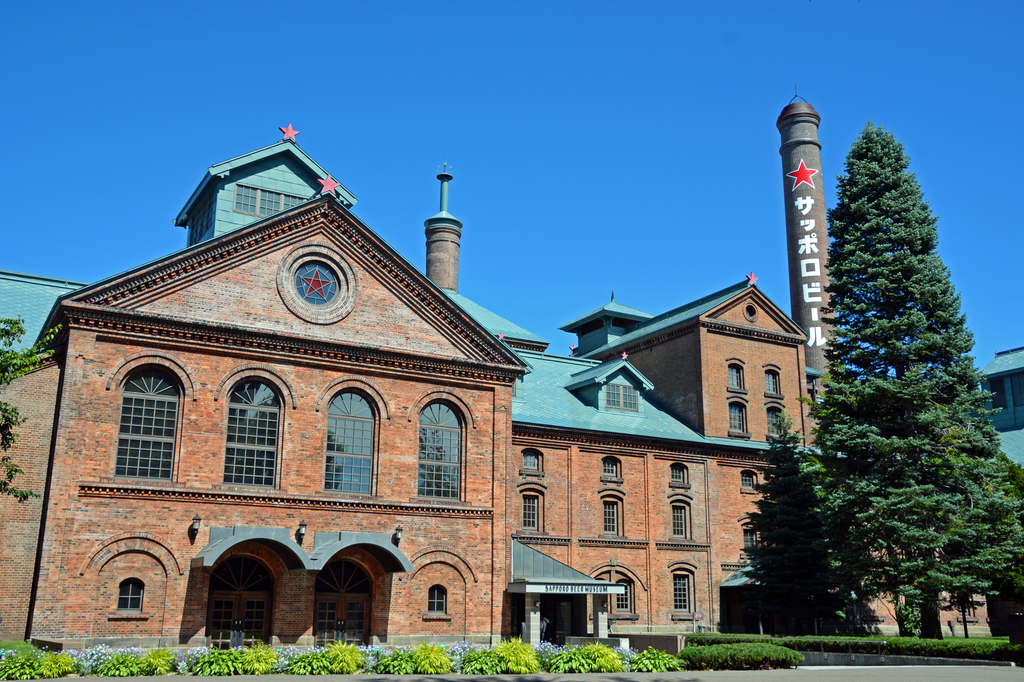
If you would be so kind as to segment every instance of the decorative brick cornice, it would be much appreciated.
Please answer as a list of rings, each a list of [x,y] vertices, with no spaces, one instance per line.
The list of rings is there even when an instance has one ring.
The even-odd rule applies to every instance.
[[[163,316],[147,315],[83,304],[66,304],[67,323],[69,327],[92,330],[142,340],[150,345],[156,339],[230,350],[235,353],[245,349],[263,358],[272,356],[286,360],[298,358],[330,363],[353,363],[397,370],[404,373],[417,372],[433,376],[445,376],[510,384],[522,373],[518,367],[465,360],[418,356],[379,349],[347,346],[298,337],[289,337],[277,334],[227,326],[213,326]]]
[[[722,563],[721,568],[723,572],[733,572],[741,569],[748,565],[747,563]]]
[[[576,543],[581,546],[592,547],[608,547],[639,548],[648,547],[650,543],[644,540],[630,540],[622,538],[579,538]]]
[[[533,545],[546,545],[567,546],[572,544],[572,538],[565,537],[542,536],[513,534],[512,537],[522,544]]]
[[[629,354],[633,354],[643,349],[655,346],[677,337],[691,333],[698,328],[698,322],[694,320],[656,335],[646,337],[635,343],[622,346],[616,346],[609,349],[602,355],[597,358],[603,361],[619,356],[623,351]]]
[[[655,546],[657,550],[692,551],[698,551],[705,552],[710,550],[710,545],[705,543],[681,542],[665,541],[667,542],[656,542]]]
[[[715,320],[701,320],[700,324],[702,328],[721,333],[775,342],[793,346],[800,346],[806,341],[806,337],[788,333],[730,324]]]
[[[243,505],[254,507],[279,507],[299,509],[329,509],[372,512],[395,512],[406,514],[439,517],[493,517],[494,509],[489,507],[460,507],[414,503],[390,502],[321,496],[289,496],[271,490],[264,494],[253,492],[241,492],[180,487],[168,488],[127,483],[78,482],[78,497],[129,499],[177,500],[201,503]]]

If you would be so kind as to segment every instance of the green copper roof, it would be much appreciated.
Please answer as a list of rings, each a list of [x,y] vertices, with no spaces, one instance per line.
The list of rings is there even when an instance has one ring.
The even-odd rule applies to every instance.
[[[633,375],[642,386],[644,390],[652,390],[655,386],[631,364],[626,360],[621,358],[590,367],[572,375],[572,380],[566,387],[569,391],[588,385],[596,383],[603,383],[606,378],[621,369],[626,371]]]
[[[513,401],[513,421],[518,423],[680,441],[697,444],[722,446],[752,450],[766,450],[768,444],[735,439],[706,437],[692,430],[646,397],[643,415],[617,410],[602,411],[587,405],[568,389],[582,372],[602,367],[602,362],[522,350],[517,350],[517,354],[534,370],[523,377],[522,399]],[[621,368],[621,359],[605,363]]]
[[[593,357],[601,355],[618,347],[628,345],[635,341],[665,329],[682,323],[709,311],[750,287],[746,279],[739,283],[667,312],[640,323],[630,329],[629,332],[598,348],[585,353],[582,357]]]
[[[19,318],[23,320],[26,331],[20,342],[14,345],[13,349],[20,349],[32,346],[38,338],[54,302],[62,295],[87,285],[80,282],[4,271],[0,271],[0,318]]]
[[[482,326],[496,336],[500,333],[509,338],[539,344],[548,344],[546,340],[501,317],[455,291],[443,289],[442,291],[446,294]]]
[[[1012,461],[1019,466],[1024,467],[1024,426],[1021,426],[1000,431],[999,435],[1002,452]]]
[[[652,318],[652,314],[611,301],[613,302],[605,305],[569,322],[559,328],[560,330],[570,332],[592,320],[604,317],[617,317],[634,320],[644,320]]]
[[[1008,373],[1012,373],[1024,370],[1024,347],[996,353],[996,358],[989,363],[984,367],[983,372],[987,377],[992,377]]]

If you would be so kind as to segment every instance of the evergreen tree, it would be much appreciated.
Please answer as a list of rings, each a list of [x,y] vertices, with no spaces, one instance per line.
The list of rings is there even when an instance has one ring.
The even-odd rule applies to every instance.
[[[982,413],[987,395],[979,387],[982,377],[969,354],[973,342],[947,269],[937,254],[937,223],[914,176],[908,172],[909,159],[894,136],[869,123],[853,145],[838,185],[839,203],[829,212],[832,309],[825,311],[835,330],[825,353],[829,364],[824,394],[812,413],[818,424],[816,442],[830,476],[828,529],[837,561],[849,585],[862,597],[885,595],[920,607],[922,637],[942,638],[938,612],[947,595],[990,593],[994,576],[1011,564],[1022,546],[1016,502],[1004,496],[1003,469],[996,462],[997,434]]]
[[[764,615],[777,615],[795,619],[797,634],[801,634],[802,622],[833,617],[843,608],[844,602],[829,578],[831,574],[825,534],[822,521],[817,464],[801,444],[801,437],[791,430],[792,420],[786,415],[780,424],[781,431],[778,436],[769,438],[770,448],[766,456],[767,467],[763,482],[756,487],[761,496],[755,503],[757,511],[750,514],[752,525],[758,536],[757,546],[751,552],[753,559],[749,570],[750,576],[756,583],[751,592],[756,609]]]

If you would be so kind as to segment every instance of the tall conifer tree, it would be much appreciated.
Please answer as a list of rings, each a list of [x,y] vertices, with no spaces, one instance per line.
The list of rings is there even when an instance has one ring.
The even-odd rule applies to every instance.
[[[854,143],[838,185],[839,203],[829,212],[831,293],[833,338],[825,350],[829,366],[823,400],[812,409],[818,424],[816,441],[830,475],[828,527],[836,556],[849,584],[862,597],[888,595],[920,606],[922,637],[942,638],[938,612],[947,596],[991,592],[993,577],[1011,563],[1022,543],[1015,502],[1004,496],[996,433],[983,415],[986,394],[979,389],[981,377],[968,353],[974,345],[947,269],[937,253],[937,223],[914,176],[908,172],[909,159],[894,136],[869,123]]]

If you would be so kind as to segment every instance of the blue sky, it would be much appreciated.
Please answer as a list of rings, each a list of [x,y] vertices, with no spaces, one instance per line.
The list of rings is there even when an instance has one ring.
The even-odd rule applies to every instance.
[[[1024,181],[1023,2],[761,1],[753,2],[332,2],[16,3],[5,8],[6,36],[0,47],[6,138],[0,177],[7,196],[0,269],[92,282],[184,247],[186,233],[171,222],[210,165],[280,140],[278,127],[293,123],[301,146],[359,198],[354,212],[419,268],[425,263],[423,221],[438,210],[437,168],[445,158],[454,166],[449,210],[464,222],[459,292],[551,341],[553,352],[566,353],[573,338],[556,328],[610,299],[657,314],[738,281],[753,270],[763,291],[789,311],[782,178],[776,117],[797,89],[821,114],[822,170],[830,207],[847,150],[868,119],[894,133],[905,146],[940,226],[940,250],[962,299],[980,367],[998,350],[1024,346],[1024,329],[1012,294],[1024,259],[1024,223],[1018,203]]]

